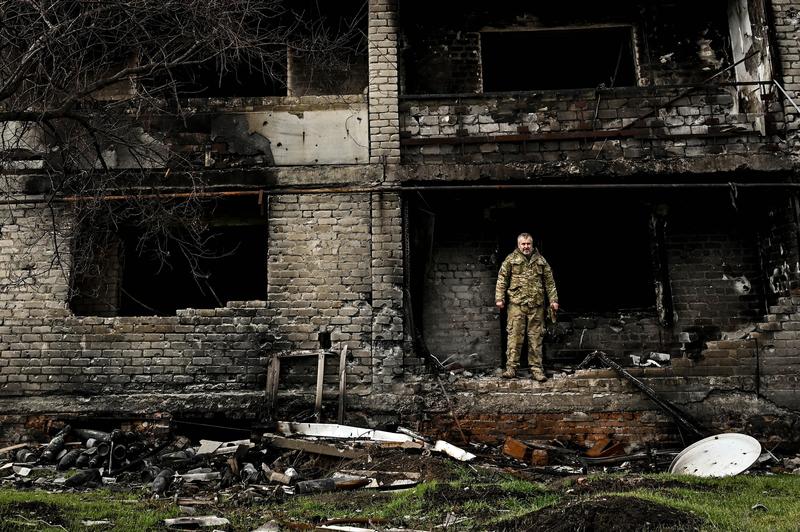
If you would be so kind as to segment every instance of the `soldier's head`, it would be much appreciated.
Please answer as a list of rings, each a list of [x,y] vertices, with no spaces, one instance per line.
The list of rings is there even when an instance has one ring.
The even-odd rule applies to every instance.
[[[532,236],[528,233],[521,233],[517,238],[517,247],[520,252],[527,257],[533,253],[533,240]]]

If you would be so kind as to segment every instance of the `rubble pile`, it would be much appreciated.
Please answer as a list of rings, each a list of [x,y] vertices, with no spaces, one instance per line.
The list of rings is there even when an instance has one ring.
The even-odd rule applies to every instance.
[[[138,491],[149,497],[172,500],[185,516],[164,521],[167,526],[224,526],[223,517],[195,515],[222,505],[243,506],[311,494],[350,490],[403,490],[427,480],[446,478],[450,461],[463,461],[474,469],[505,473],[542,482],[555,481],[560,477],[598,472],[623,472],[632,473],[665,471],[680,451],[635,447],[608,438],[596,441],[587,449],[557,441],[523,440],[508,437],[500,449],[474,443],[460,447],[442,440],[436,441],[404,428],[391,432],[335,424],[278,422],[269,433],[252,434],[249,438],[227,441],[200,439],[194,442],[184,435],[157,436],[117,429],[109,432],[66,425],[46,443],[23,443],[0,449],[0,483],[21,489],[38,488],[54,492],[83,490],[106,486],[115,490]],[[767,450],[747,472],[759,474],[800,473],[800,456],[779,460]]]
[[[372,457],[385,453],[414,453],[420,457],[436,453],[464,461],[474,460],[476,455],[443,441],[433,442],[408,430],[396,433],[331,424],[277,423],[278,432],[232,441],[200,440],[194,443],[184,436],[174,436],[160,440],[148,438],[139,433],[114,430],[110,432],[65,426],[46,444],[26,443],[0,449],[0,481],[22,488],[37,487],[57,490],[86,489],[107,485],[146,490],[154,497],[172,497],[177,502],[197,505],[198,501],[243,500],[250,502],[294,495],[363,488],[394,489],[411,487],[421,480],[421,471],[376,471],[369,468]]]

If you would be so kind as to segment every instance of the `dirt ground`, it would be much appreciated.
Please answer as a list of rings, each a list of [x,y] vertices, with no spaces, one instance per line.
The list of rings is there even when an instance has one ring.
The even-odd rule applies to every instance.
[[[505,525],[505,530],[567,532],[580,531],[591,532],[609,531],[628,532],[661,530],[684,531],[699,530],[702,520],[697,516],[655,503],[632,497],[603,497],[603,498],[577,501],[570,504],[553,506],[531,513]]]
[[[58,505],[36,501],[27,501],[0,505],[0,530],[13,530],[8,524],[11,519],[16,519],[26,523],[30,530],[37,530],[44,523],[51,527],[63,527],[69,523],[63,514],[62,510]]]

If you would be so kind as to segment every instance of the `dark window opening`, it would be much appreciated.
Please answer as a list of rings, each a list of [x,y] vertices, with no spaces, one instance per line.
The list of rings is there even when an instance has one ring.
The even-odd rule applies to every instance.
[[[636,75],[632,42],[632,29],[628,27],[602,27],[582,29],[493,32],[481,32],[481,54],[484,92],[518,91],[544,89],[594,88],[601,85],[608,87],[636,86]]]
[[[152,79],[141,79],[144,90],[151,92],[165,92],[168,97],[176,95],[183,98],[206,97],[243,97],[286,96],[286,63],[263,64],[253,61],[243,61],[236,63],[228,63],[224,67],[215,60],[210,60],[202,64],[175,68],[167,72],[160,73]]]
[[[185,248],[177,243],[183,233],[177,229],[169,240],[142,240],[142,230],[131,223],[112,235],[101,248],[92,251],[90,263],[84,265],[73,275],[71,309],[78,315],[130,316],[141,315],[174,315],[178,308],[218,308],[230,301],[266,300],[267,230],[265,221],[254,200],[250,202],[226,201],[209,207],[206,220],[207,228],[202,234],[203,247],[201,253],[184,253]]]
[[[368,83],[367,22],[367,0],[344,0],[337,2],[320,2],[313,0],[299,0],[293,3],[293,9],[307,19],[311,20],[312,36],[299,46],[289,46],[288,90],[289,96],[347,94],[362,94]]]
[[[496,312],[494,298],[498,270],[505,257],[515,249],[517,235],[522,232],[532,233],[536,245],[553,269],[561,306],[560,319],[568,322],[575,318],[588,316],[606,322],[618,318],[621,312],[654,318],[656,299],[649,224],[652,208],[647,199],[632,193],[595,191],[590,193],[575,190],[568,193],[517,191],[512,194],[487,192],[424,192],[409,198],[410,316],[413,321],[413,333],[421,350],[466,367],[498,367],[505,344],[504,314]],[[578,346],[575,356],[585,355]]]

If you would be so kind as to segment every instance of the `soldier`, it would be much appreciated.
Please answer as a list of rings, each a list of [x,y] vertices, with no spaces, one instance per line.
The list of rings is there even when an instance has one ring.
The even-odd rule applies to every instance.
[[[502,374],[502,378],[514,378],[519,364],[520,354],[527,330],[529,350],[529,360],[532,378],[540,382],[547,380],[542,368],[542,343],[545,326],[545,306],[547,298],[554,313],[559,307],[556,287],[551,268],[545,259],[534,249],[532,235],[523,232],[517,238],[517,249],[505,258],[500,268],[496,286],[495,301],[498,309],[505,309],[505,299],[508,294],[507,325],[508,338],[506,370]]]

